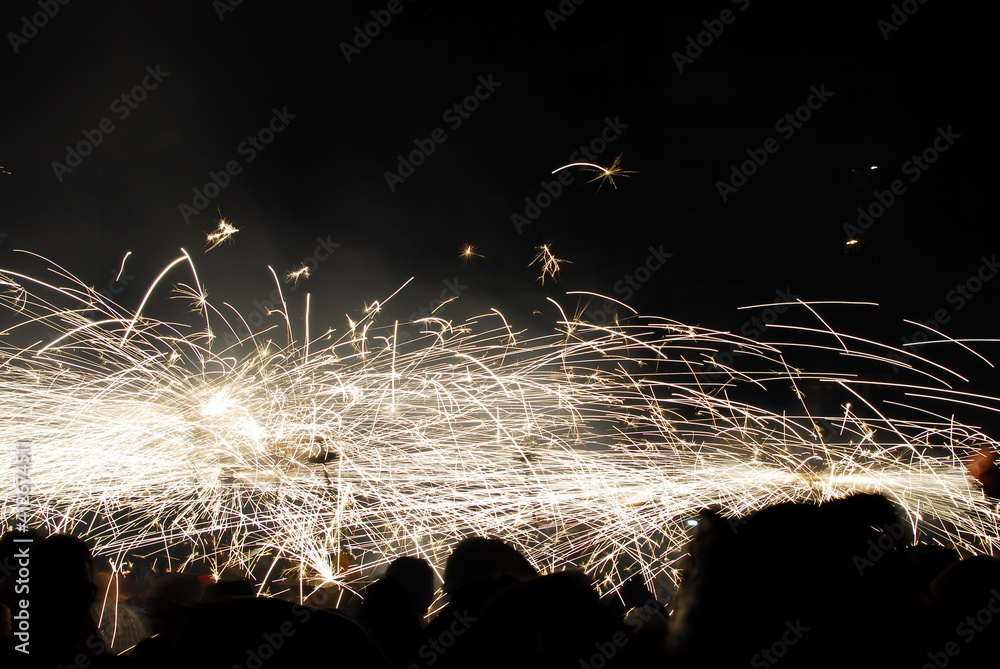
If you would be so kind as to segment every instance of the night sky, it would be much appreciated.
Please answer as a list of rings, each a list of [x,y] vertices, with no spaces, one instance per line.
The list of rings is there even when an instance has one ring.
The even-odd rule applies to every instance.
[[[990,337],[1000,291],[992,258],[997,250],[983,137],[996,112],[982,101],[996,80],[986,64],[990,44],[973,33],[977,19],[944,2],[866,3],[863,13],[851,4],[732,2],[692,3],[544,2],[521,6],[411,1],[331,3],[325,7],[259,0],[180,2],[11,0],[1,10],[3,83],[0,194],[0,266],[42,273],[44,264],[14,251],[21,248],[46,256],[131,308],[137,305],[152,278],[184,248],[193,254],[210,300],[227,301],[248,312],[274,289],[267,265],[280,273],[318,257],[313,278],[288,291],[293,311],[312,293],[313,321],[337,327],[414,277],[383,318],[406,318],[446,297],[461,296],[438,313],[458,319],[496,306],[517,326],[550,331],[558,315],[545,298],[594,316],[602,306],[566,292],[591,291],[625,300],[642,312],[739,333],[753,314],[736,307],[791,298],[879,302],[881,309],[829,306],[825,312],[836,329],[858,331],[897,345],[919,330],[901,320],[941,318],[942,329],[954,337]],[[578,167],[553,176],[553,169],[577,160],[609,165],[618,156],[631,177],[588,184],[594,173]],[[557,282],[540,283],[532,260],[543,243],[566,261]],[[205,238],[221,214],[241,231],[229,242],[205,254]],[[992,379],[971,354],[943,357],[984,384]],[[458,254],[466,243],[482,255],[465,264]],[[877,214],[866,228],[857,227],[859,208]],[[975,344],[988,357],[997,358],[997,344]],[[113,281],[128,250],[123,283]],[[412,173],[399,161],[417,153]]]

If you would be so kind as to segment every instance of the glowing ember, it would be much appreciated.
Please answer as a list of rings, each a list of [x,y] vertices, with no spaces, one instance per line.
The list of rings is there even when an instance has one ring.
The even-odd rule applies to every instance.
[[[462,257],[464,262],[466,263],[476,257],[481,258],[486,257],[476,252],[477,250],[475,246],[470,244],[466,244],[463,248],[459,255]]]

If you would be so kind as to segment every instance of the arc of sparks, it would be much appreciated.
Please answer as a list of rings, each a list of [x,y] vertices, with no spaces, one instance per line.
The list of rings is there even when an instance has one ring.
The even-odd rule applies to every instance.
[[[594,163],[586,162],[575,162],[560,167],[550,172],[553,174],[566,169],[576,167],[582,167],[598,171],[597,175],[587,182],[602,181],[598,188],[603,184],[603,180],[608,180],[615,189],[618,189],[614,179],[616,177],[628,178],[630,175],[638,172],[631,170],[626,170],[620,167],[620,163],[622,155],[620,153],[613,161],[610,167],[605,167]]]

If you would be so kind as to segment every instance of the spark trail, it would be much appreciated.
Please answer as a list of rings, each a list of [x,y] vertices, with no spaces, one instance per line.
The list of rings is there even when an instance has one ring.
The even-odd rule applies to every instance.
[[[689,539],[687,520],[712,503],[735,517],[777,502],[831,499],[859,491],[884,493],[899,506],[922,540],[988,553],[998,548],[998,512],[967,474],[963,459],[997,442],[953,415],[977,405],[995,411],[1000,400],[958,390],[956,375],[918,356],[836,332],[817,316],[815,328],[787,330],[814,343],[767,344],[658,317],[632,318],[611,328],[570,319],[556,302],[553,332],[539,337],[517,329],[497,310],[455,324],[434,316],[409,325],[423,334],[397,346],[400,324],[385,320],[385,301],[342,330],[299,340],[282,312],[270,316],[280,323],[224,349],[215,333],[237,331],[207,299],[186,252],[163,271],[134,313],[107,299],[55,264],[43,279],[0,269],[0,298],[5,314],[0,347],[0,442],[32,439],[33,516],[47,531],[71,531],[95,540],[96,550],[118,564],[131,554],[156,553],[186,543],[218,573],[229,565],[245,569],[263,584],[279,564],[293,564],[302,592],[350,579],[401,554],[422,555],[440,565],[458,539],[475,533],[511,541],[541,570],[576,566],[598,575],[601,589],[613,590],[637,567],[650,580],[674,577],[671,563]],[[896,393],[892,402],[866,401],[862,388],[878,385],[848,371],[812,373],[788,365],[788,352],[803,345],[832,352],[841,362],[893,361],[922,382],[883,386]],[[183,273],[186,265],[194,280],[176,287],[174,296],[196,304],[194,323],[164,322],[143,313],[149,303],[169,292],[165,277]],[[806,381],[818,382],[850,399],[836,415],[812,416],[800,389]],[[737,397],[739,388],[780,389],[799,399],[800,411],[777,413]],[[748,368],[721,371],[712,358],[735,346]],[[13,514],[15,491],[4,488],[3,517]],[[794,306],[814,314],[817,306],[799,302]]]

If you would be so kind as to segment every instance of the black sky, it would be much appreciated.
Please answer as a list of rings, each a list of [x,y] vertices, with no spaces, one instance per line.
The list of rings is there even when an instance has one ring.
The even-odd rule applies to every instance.
[[[902,318],[926,320],[944,309],[949,335],[990,337],[1000,289],[989,279],[965,301],[954,296],[997,251],[983,137],[995,121],[984,100],[994,86],[988,41],[977,36],[975,18],[953,4],[910,2],[905,24],[892,3],[693,3],[545,2],[516,7],[400,0],[398,14],[386,14],[388,2],[341,2],[326,6],[246,0],[234,7],[222,2],[49,1],[59,9],[35,31],[25,27],[47,2],[6,1],[0,15],[3,80],[0,199],[0,266],[39,270],[41,264],[13,251],[23,248],[49,257],[100,289],[113,279],[127,250],[129,286],[112,285],[123,304],[135,306],[147,284],[183,247],[195,255],[209,296],[250,309],[273,289],[267,264],[282,272],[313,254],[318,238],[339,245],[293,298],[312,292],[315,319],[338,320],[416,278],[394,302],[403,319],[456,287],[462,298],[445,315],[460,316],[495,306],[526,326],[538,308],[551,328],[550,295],[572,310],[579,302],[566,291],[592,291],[623,298],[615,287],[660,248],[672,256],[627,299],[642,312],[737,331],[749,316],[735,307],[772,301],[782,290],[804,299],[879,301],[881,311],[830,309],[838,327],[868,329],[892,344],[917,330]],[[608,165],[617,155],[634,176],[598,188],[583,170],[529,226],[512,223],[580,146],[600,136],[610,119],[620,131],[596,161]],[[906,189],[850,249],[844,227],[896,180]],[[779,147],[747,182],[723,201],[717,184],[771,137]],[[448,136],[412,175],[390,189],[385,175],[439,127]],[[179,208],[232,160],[241,171],[187,223]],[[543,242],[568,261],[558,282],[540,285],[530,262]],[[70,173],[54,165],[107,117],[115,126]],[[277,108],[294,117],[250,163],[240,145],[268,124]],[[808,100],[814,89],[832,93],[794,133],[779,132],[775,124]],[[456,128],[444,113],[475,91],[482,78],[499,83]],[[203,254],[205,237],[220,213],[240,229],[232,243]],[[123,119],[120,96],[148,79],[148,69],[167,73]],[[944,133],[953,140],[926,172],[906,164]],[[374,13],[392,17],[363,48],[345,49]],[[457,252],[468,242],[484,256],[464,265]],[[704,45],[688,62],[678,58],[700,34]]]

